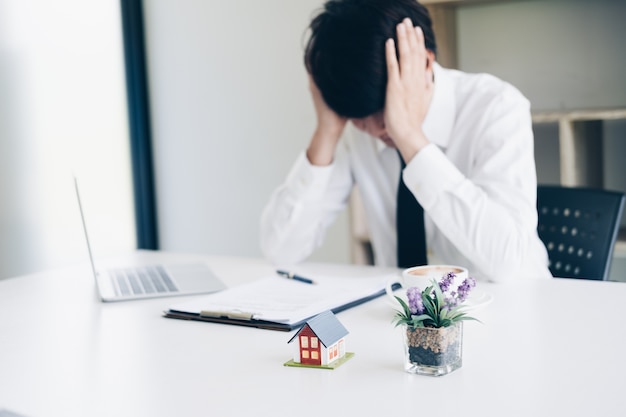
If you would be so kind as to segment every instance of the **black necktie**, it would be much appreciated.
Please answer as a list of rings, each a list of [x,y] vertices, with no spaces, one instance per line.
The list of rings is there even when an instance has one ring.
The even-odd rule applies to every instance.
[[[398,189],[396,218],[398,254],[398,267],[405,268],[414,266],[427,264],[425,231],[423,209],[409,189],[406,186],[403,180],[402,171],[406,165],[400,155],[401,169]]]

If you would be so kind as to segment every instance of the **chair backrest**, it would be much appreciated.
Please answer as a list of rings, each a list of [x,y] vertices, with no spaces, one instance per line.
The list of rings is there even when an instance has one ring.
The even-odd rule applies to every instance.
[[[540,185],[537,190],[538,234],[547,248],[550,262],[549,268],[553,276],[557,277],[602,280],[608,279],[613,250],[619,228],[625,197],[624,193],[610,191],[599,189]]]

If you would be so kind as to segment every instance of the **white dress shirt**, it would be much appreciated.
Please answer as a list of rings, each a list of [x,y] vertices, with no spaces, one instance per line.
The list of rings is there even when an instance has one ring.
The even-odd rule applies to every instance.
[[[536,175],[533,150],[534,146],[529,102],[519,91],[509,84],[487,74],[470,74],[444,68],[434,63],[435,91],[422,129],[431,143],[420,151],[403,169],[403,179],[424,209],[429,264],[450,264],[467,267],[474,278],[493,281],[504,281],[516,278],[550,278],[546,249],[537,234]],[[401,162],[397,151],[349,124],[338,146],[333,163],[323,167],[310,165],[303,151],[285,181],[273,194],[263,213],[261,221],[261,244],[264,255],[273,263],[285,265],[301,262],[323,243],[326,229],[346,206],[354,183],[359,186],[376,265],[397,266],[396,217],[396,201]]]

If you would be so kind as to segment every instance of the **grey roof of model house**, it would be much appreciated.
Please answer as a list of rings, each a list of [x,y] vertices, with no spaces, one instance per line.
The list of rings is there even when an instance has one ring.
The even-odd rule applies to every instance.
[[[291,343],[300,333],[304,329],[307,324],[316,335],[324,346],[327,347],[331,345],[349,333],[347,330],[330,310],[313,317],[308,320],[305,324],[287,343]]]

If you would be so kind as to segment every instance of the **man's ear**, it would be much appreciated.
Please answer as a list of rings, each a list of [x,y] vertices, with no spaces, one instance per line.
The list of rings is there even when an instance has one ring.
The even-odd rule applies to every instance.
[[[427,49],[426,51],[427,57],[426,69],[430,71],[432,71],[433,64],[435,61],[435,55],[433,51]]]
[[[426,64],[426,72],[427,78],[428,78],[432,81],[434,81],[434,76],[433,65],[435,61],[435,53],[430,50],[426,50],[427,57]]]

